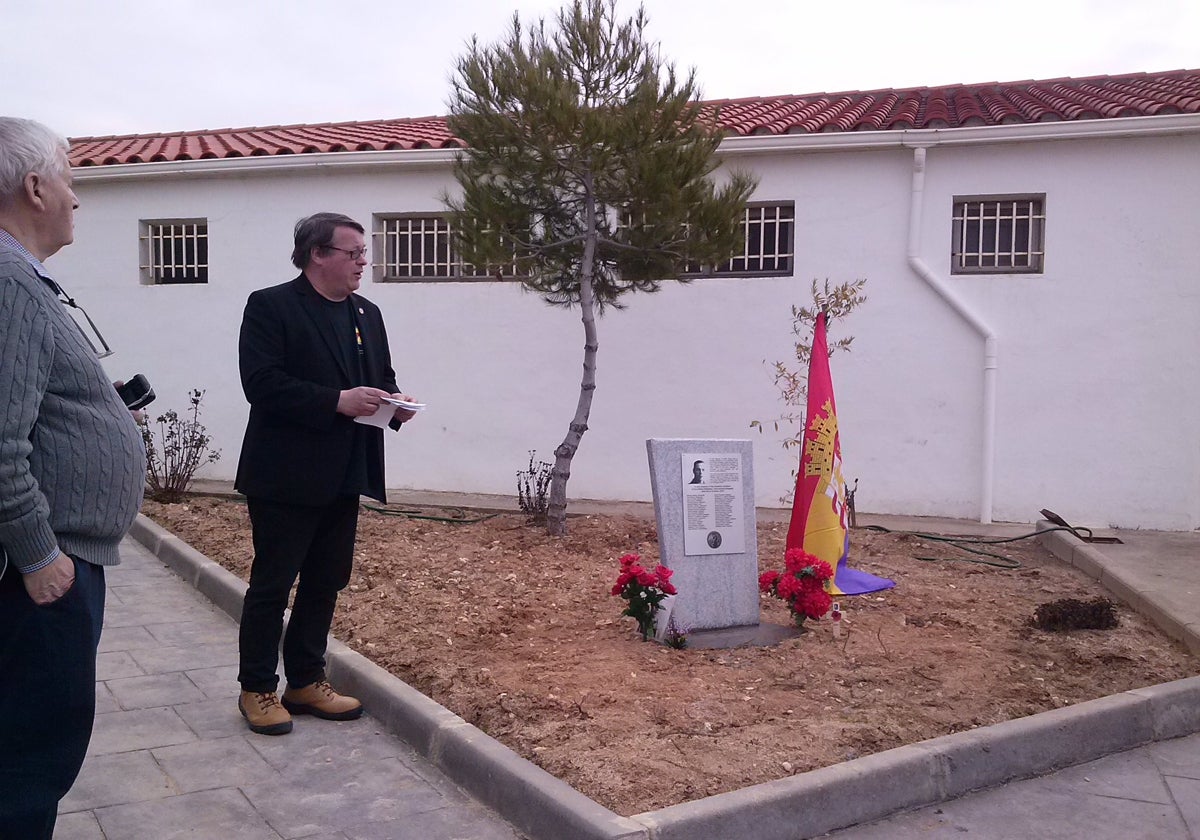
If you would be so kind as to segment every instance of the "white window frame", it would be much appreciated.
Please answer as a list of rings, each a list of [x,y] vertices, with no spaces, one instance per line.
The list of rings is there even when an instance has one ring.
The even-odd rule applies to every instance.
[[[448,216],[440,213],[374,213],[372,235],[374,247],[373,275],[376,282],[434,282],[512,280],[516,275],[512,265],[484,270],[463,262],[457,251],[452,228]],[[407,250],[401,248],[407,242]]]
[[[206,218],[145,219],[140,221],[140,268],[142,283],[148,285],[208,284],[209,275],[209,239],[208,222]]]
[[[951,240],[951,274],[1040,274],[1044,272],[1045,254],[1045,194],[1030,194],[954,196],[953,201]]]

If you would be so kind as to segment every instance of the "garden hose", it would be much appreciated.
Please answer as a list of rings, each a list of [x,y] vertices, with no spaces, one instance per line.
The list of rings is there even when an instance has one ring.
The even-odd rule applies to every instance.
[[[474,518],[467,518],[464,509],[454,509],[458,515],[448,516],[439,516],[423,513],[419,509],[411,510],[399,510],[380,507],[363,503],[362,508],[390,516],[400,516],[405,518],[457,524],[472,524],[484,521],[500,514],[493,513]]]
[[[458,515],[446,516],[436,516],[422,513],[419,509],[409,510],[396,510],[362,503],[361,507],[384,515],[401,516],[412,519],[418,519],[456,524],[471,524],[484,521],[498,515],[494,513],[474,518],[467,518],[464,510],[460,508],[452,508]],[[243,496],[231,496],[220,494],[210,494],[196,493],[197,496],[209,495],[237,503],[245,504],[247,499]]]
[[[912,531],[895,531],[879,525],[860,526],[865,530],[901,535],[907,535],[937,542],[941,542],[968,553],[994,558],[994,560],[987,560],[975,557],[953,557],[949,558],[927,557],[914,558],[925,562],[960,561],[976,563],[1006,569],[1020,568],[1020,562],[974,546],[993,545],[1022,540],[1056,531],[1067,531],[1079,537],[1079,531],[1087,531],[1091,535],[1090,529],[1055,526],[1042,530],[1007,538],[971,537],[952,537]]]

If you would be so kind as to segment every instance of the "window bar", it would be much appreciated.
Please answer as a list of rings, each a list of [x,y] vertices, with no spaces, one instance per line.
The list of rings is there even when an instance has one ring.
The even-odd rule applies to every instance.
[[[777,207],[776,212],[775,249],[774,247],[775,256],[773,266],[773,270],[780,270],[786,247],[786,238],[784,235],[784,221],[782,209]]]
[[[182,243],[183,247],[185,264],[183,270],[184,279],[189,280],[198,277],[198,238],[196,225],[183,225],[184,235]],[[188,256],[190,252],[191,258],[189,262]]]
[[[970,258],[967,252],[967,244],[969,237],[968,230],[969,204],[964,203],[961,208],[961,222],[962,220],[960,235],[960,264],[965,268],[970,262]]]
[[[154,280],[160,283],[164,278],[165,272],[163,267],[166,259],[166,248],[165,239],[163,235],[163,225],[154,225],[155,256],[156,260],[153,269]]]
[[[743,243],[742,256],[735,256],[731,262],[731,268],[734,272],[738,270],[737,265],[738,260],[742,260],[742,267],[743,271],[748,265],[748,257],[750,245],[750,229],[752,212],[750,208],[747,208],[744,214],[743,225]]]
[[[1011,202],[1010,213],[1010,232],[1009,255],[1009,267],[1016,267],[1017,245],[1016,239],[1017,233],[1017,203],[1015,200]]]

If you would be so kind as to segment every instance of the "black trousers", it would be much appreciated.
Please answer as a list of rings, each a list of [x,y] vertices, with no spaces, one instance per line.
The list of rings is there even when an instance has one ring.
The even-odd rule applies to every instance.
[[[282,634],[284,671],[289,686],[302,687],[324,678],[326,644],[338,593],[350,580],[359,506],[358,497],[337,499],[329,505],[318,507],[277,503],[257,498],[248,498],[248,509],[252,527],[254,554],[248,591],[244,599],[239,636],[240,666],[238,678],[243,690],[257,692],[276,691],[279,643]],[[283,632],[283,615],[291,588],[298,579],[286,636]]]
[[[0,840],[48,840],[52,837],[59,800],[71,789],[81,767],[91,735],[95,713],[96,654],[102,627],[105,593],[104,568],[74,558],[76,581],[58,601],[46,606],[36,606],[25,589],[21,574],[10,566],[0,580]]]

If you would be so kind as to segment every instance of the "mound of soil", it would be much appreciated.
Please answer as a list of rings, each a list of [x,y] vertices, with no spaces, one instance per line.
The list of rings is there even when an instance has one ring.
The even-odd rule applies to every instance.
[[[636,516],[573,516],[568,537],[553,538],[515,513],[493,516],[426,509],[416,518],[363,510],[353,579],[339,601],[333,634],[422,692],[603,805],[629,815],[740,788],[949,733],[978,727],[1197,673],[1195,660],[1138,614],[1119,606],[1119,627],[1049,634],[1032,626],[1037,606],[1061,598],[1092,599],[1106,592],[1029,540],[998,547],[1018,568],[1008,569],[964,561],[969,555],[914,536],[853,531],[852,554],[856,567],[898,581],[895,590],[843,600],[843,633],[834,639],[829,619],[807,623],[810,632],[772,647],[719,650],[673,649],[641,641],[633,620],[619,616],[625,602],[610,595],[621,555],[633,551],[657,563],[656,525]],[[146,504],[144,513],[245,580],[253,553],[245,506],[236,500],[196,497],[181,505]],[[758,532],[761,570],[781,568],[786,524],[761,523]],[[762,620],[786,625],[790,617],[781,601],[763,599]]]

